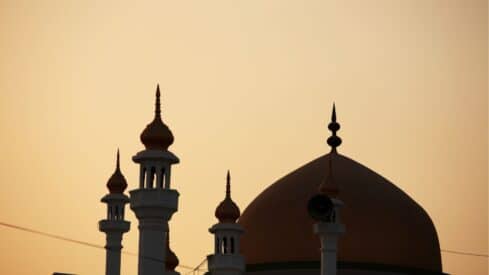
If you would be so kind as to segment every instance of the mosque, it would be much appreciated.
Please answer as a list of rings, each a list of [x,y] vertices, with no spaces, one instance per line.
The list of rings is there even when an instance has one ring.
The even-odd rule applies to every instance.
[[[228,171],[225,198],[217,207],[215,213],[217,221],[209,230],[214,236],[214,254],[207,256],[209,275],[313,275],[358,275],[443,274],[438,236],[433,223],[426,211],[408,195],[385,178],[359,163],[337,152],[342,140],[337,134],[340,126],[336,119],[336,111],[334,105],[331,120],[328,127],[332,134],[327,141],[331,148],[330,152],[296,169],[269,186],[248,205],[242,213],[231,197],[231,179]],[[120,275],[122,235],[130,230],[130,223],[124,219],[125,204],[129,204],[138,219],[139,245],[138,275],[180,274],[174,270],[180,262],[170,247],[169,220],[178,209],[178,191],[171,188],[171,166],[179,163],[178,157],[168,150],[175,139],[171,131],[161,118],[159,86],[156,92],[155,119],[145,127],[139,138],[146,148],[133,156],[132,160],[139,165],[139,186],[125,195],[127,183],[119,167],[119,152],[117,158],[116,170],[107,183],[109,193],[101,199],[107,206],[107,217],[99,222],[99,230],[106,234],[106,275]]]

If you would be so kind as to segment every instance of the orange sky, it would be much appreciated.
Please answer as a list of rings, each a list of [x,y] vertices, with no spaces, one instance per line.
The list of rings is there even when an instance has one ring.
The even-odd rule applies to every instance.
[[[487,254],[488,182],[487,1],[420,0],[408,1],[377,0],[373,1],[139,1],[137,5],[129,1],[0,1],[0,194],[0,222],[6,222],[103,245],[105,236],[97,230],[97,222],[105,216],[105,206],[98,201],[106,192],[105,183],[113,171],[116,147],[121,147],[121,166],[131,189],[136,188],[138,168],[129,158],[143,148],[138,136],[152,117],[154,89],[159,81],[163,95],[163,116],[177,139],[171,149],[182,161],[173,171],[173,185],[180,193],[180,210],[172,219],[172,246],[183,264],[194,266],[212,251],[212,237],[207,230],[215,221],[213,211],[224,195],[225,173],[229,167],[233,176],[233,197],[243,210],[263,189],[288,172],[326,152],[327,125],[332,102],[336,101],[343,142],[340,152],[364,164],[392,181],[425,207],[435,223],[443,249]],[[104,251],[0,227],[0,274],[49,274],[54,271],[82,274],[104,274]],[[486,274],[488,259],[443,253],[444,271],[453,274]],[[137,252],[137,227],[132,211],[127,211],[133,230],[124,236],[125,250]],[[132,256],[123,256],[122,275],[135,274],[137,261]]]

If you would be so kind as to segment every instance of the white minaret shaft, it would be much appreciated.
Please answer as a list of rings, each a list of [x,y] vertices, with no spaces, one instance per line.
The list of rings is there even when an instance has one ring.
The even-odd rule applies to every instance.
[[[122,244],[121,246],[122,238],[122,233],[115,233],[115,232],[111,234],[107,234],[106,239],[106,275],[119,275],[120,273],[121,258],[121,254]]]
[[[340,223],[339,218],[339,210],[342,205],[342,202],[336,199],[332,199],[333,203],[335,207],[335,218],[330,222],[326,222],[320,221],[314,225],[314,232],[320,237],[321,245],[321,275],[337,275],[337,261],[338,239],[345,231],[344,225]]]
[[[140,188],[130,191],[130,205],[136,216],[139,222],[139,252],[138,275],[159,275],[168,273],[165,268],[166,252],[167,248],[166,239],[166,233],[168,230],[168,223],[175,211],[176,213],[178,206],[178,191],[170,189],[170,179],[171,166],[179,162],[178,158],[168,150],[174,139],[170,130],[163,122],[161,118],[160,101],[160,92],[158,85],[156,95],[156,104],[154,120],[146,126],[140,137],[146,149],[138,153],[133,157],[133,161],[139,164],[140,168],[139,187]]]
[[[240,211],[238,206],[232,201],[230,193],[230,175],[228,170],[226,188],[226,196],[216,209],[215,215],[220,221],[208,230],[214,235],[215,241],[215,249],[214,254],[208,256],[208,268],[212,275],[242,275],[245,269],[245,263],[244,258],[240,253],[240,237],[244,230],[236,221],[240,216]]]
[[[106,243],[105,247],[106,251],[106,275],[120,275],[121,263],[121,259],[122,239],[123,233],[128,232],[130,227],[130,223],[124,220],[124,212],[125,204],[129,203],[129,198],[125,195],[123,193],[127,185],[126,181],[120,170],[119,157],[119,152],[117,152],[117,163],[116,170],[109,180],[107,186],[110,192],[109,194],[103,197],[101,201],[107,204],[107,218],[99,222],[99,231],[106,233]]]

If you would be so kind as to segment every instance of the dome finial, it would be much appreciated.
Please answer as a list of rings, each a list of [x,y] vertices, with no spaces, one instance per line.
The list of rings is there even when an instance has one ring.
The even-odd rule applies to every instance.
[[[228,169],[226,179],[226,198],[230,198],[231,192],[231,188],[230,183],[231,179],[230,175],[230,171]]]
[[[156,96],[155,107],[155,117],[160,117],[161,113],[160,95],[160,91],[159,84],[157,84]]]
[[[116,165],[116,169],[119,170],[120,170],[120,154],[119,149],[118,147],[117,152]]]
[[[332,132],[332,136],[331,136],[327,139],[327,143],[331,146],[331,150],[332,154],[337,152],[336,148],[341,145],[342,141],[341,138],[336,135],[336,133],[340,128],[340,124],[336,122],[336,114],[335,103],[333,103],[332,115],[331,116],[331,121],[328,126],[328,129]]]

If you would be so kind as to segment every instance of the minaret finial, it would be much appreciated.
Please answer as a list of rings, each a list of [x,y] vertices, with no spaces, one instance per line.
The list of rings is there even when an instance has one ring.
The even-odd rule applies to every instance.
[[[116,165],[116,169],[119,170],[120,170],[120,154],[119,149],[118,147],[117,152]]]
[[[157,84],[156,96],[155,109],[155,115],[156,117],[160,117],[161,112],[160,95],[160,91],[159,84]]]
[[[336,122],[336,114],[335,103],[333,103],[332,118],[331,117],[332,121],[332,122]]]
[[[231,179],[230,175],[230,171],[228,169],[227,173],[226,182],[226,198],[230,198],[231,190],[230,183]]]
[[[331,121],[328,126],[328,129],[332,132],[332,136],[331,136],[327,139],[327,143],[331,146],[331,150],[332,154],[337,152],[336,148],[341,145],[342,141],[341,138],[336,135],[336,133],[340,128],[340,124],[336,122],[336,114],[335,103],[333,103],[332,115],[331,116]]]

